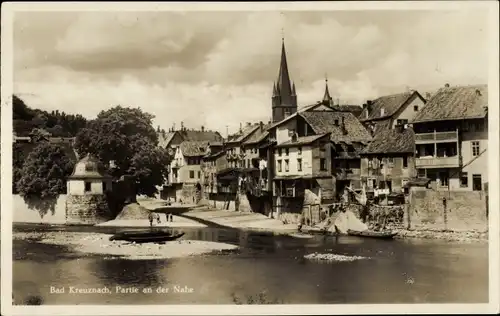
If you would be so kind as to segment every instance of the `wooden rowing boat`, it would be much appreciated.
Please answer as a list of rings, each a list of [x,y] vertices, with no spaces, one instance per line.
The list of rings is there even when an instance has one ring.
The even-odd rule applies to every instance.
[[[368,230],[362,231],[349,230],[347,231],[348,235],[353,236],[365,237],[374,238],[386,239],[390,239],[397,235],[397,232],[389,231],[372,231]]]
[[[171,241],[175,240],[181,237],[186,233],[182,232],[174,235],[168,232],[157,231],[155,232],[126,232],[118,233],[110,237],[109,241],[118,240],[139,243],[153,243]]]

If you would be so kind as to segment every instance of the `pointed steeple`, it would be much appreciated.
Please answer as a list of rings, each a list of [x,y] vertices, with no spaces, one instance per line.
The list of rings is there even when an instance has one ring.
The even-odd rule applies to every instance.
[[[323,100],[324,102],[328,102],[330,105],[332,101],[332,97],[330,96],[328,84],[328,79],[329,78],[325,77],[325,90]]]
[[[291,97],[292,93],[292,89],[288,69],[284,39],[282,39],[282,43],[281,58],[279,72],[277,82],[277,88],[281,96],[281,100],[283,105],[288,105],[293,106]]]

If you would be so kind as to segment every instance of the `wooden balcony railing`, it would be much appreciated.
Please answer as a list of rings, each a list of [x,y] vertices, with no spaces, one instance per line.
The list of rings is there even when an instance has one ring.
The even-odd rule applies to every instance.
[[[416,167],[419,168],[456,168],[460,166],[460,158],[457,154],[457,156],[449,157],[425,157],[417,158],[416,161]]]
[[[439,132],[425,133],[421,133],[415,134],[415,141],[417,144],[422,143],[446,142],[448,142],[458,141],[458,131],[453,131],[449,132]]]

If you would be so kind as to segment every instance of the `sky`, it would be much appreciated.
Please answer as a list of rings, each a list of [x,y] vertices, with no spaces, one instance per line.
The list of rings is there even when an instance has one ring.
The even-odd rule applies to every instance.
[[[236,131],[240,123],[270,121],[272,88],[278,74],[282,35],[285,42],[291,79],[296,83],[299,107],[310,104],[322,99],[327,76],[331,95],[342,104],[359,104],[383,95],[414,89],[421,91],[432,91],[448,83],[453,86],[488,83],[488,12],[468,9],[465,11],[336,11],[168,12],[16,12],[14,16],[14,90],[29,106],[51,111],[56,109],[93,118],[101,111],[117,105],[137,107],[155,115],[154,124],[167,130],[174,126],[179,127],[181,120],[187,128],[218,130],[222,135]]]

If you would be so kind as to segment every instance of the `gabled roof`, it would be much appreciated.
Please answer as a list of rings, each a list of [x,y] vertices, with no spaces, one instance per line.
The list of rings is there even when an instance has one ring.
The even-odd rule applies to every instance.
[[[407,92],[379,97],[372,102],[371,105],[366,106],[362,111],[359,117],[362,121],[367,121],[380,119],[392,117],[394,114],[414,96],[418,96],[423,99],[423,98],[416,90]],[[368,111],[368,117],[365,115]],[[384,112],[382,116],[382,108]]]
[[[362,154],[383,154],[406,153],[414,153],[414,146],[415,142],[414,137],[414,132],[412,128],[408,128],[401,130],[398,128],[393,129],[389,129],[380,131],[374,138],[372,142],[362,151]]]
[[[206,154],[206,150],[210,142],[206,141],[185,141],[180,144],[180,149],[184,157],[192,157],[203,156]]]
[[[205,131],[197,130],[182,130],[176,132],[180,134],[184,141],[203,141],[218,142],[222,142],[223,138],[218,132],[214,131],[210,131],[204,130]]]
[[[244,141],[250,136],[260,127],[259,123],[255,124],[252,124],[248,126],[248,125],[243,128],[242,131],[230,136],[228,140],[227,139],[227,143],[239,143]]]
[[[355,116],[349,112],[312,111],[308,112],[303,112],[299,114],[311,127],[316,134],[330,133],[330,137],[332,141],[356,142],[354,141],[363,142],[370,141],[372,138],[370,134]],[[344,133],[342,126],[342,121],[345,126],[346,133]]]
[[[332,110],[324,111],[319,111],[322,112],[329,112],[334,111],[334,109],[328,105],[327,105],[322,102],[317,102],[317,103],[310,105],[305,106],[300,108],[294,113],[281,121],[273,123],[268,129],[269,130],[285,123],[295,118],[301,113],[309,111],[312,111],[321,106],[324,106]]]
[[[299,137],[294,141],[291,140],[280,144],[275,147],[292,147],[306,145],[310,144],[318,140],[327,136],[328,136],[328,133],[324,133],[324,134]]]
[[[265,140],[269,135],[268,129],[271,125],[272,124],[267,124],[263,125],[262,130],[260,128],[260,123],[259,125],[259,129],[258,129],[242,144],[245,145],[253,145],[258,144]]]
[[[335,106],[337,108],[341,111],[350,112],[356,117],[360,117],[358,116],[362,113],[363,109],[361,106],[357,105],[339,105]]]
[[[487,115],[488,97],[488,85],[472,85],[470,86],[446,87],[438,90],[412,120],[412,123],[466,119],[483,118]]]
[[[168,132],[164,135],[160,133],[158,136],[159,146],[164,147],[168,147],[170,143],[176,134],[176,132]]]

